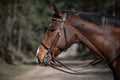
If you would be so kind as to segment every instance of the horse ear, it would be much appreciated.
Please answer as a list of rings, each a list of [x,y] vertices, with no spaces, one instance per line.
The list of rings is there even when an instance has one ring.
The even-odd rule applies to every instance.
[[[58,8],[57,8],[55,4],[52,4],[51,9],[51,10],[53,14],[60,15],[60,12]]]

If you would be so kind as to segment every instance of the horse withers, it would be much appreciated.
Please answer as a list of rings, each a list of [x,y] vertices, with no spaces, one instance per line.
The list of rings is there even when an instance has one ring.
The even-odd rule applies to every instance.
[[[79,12],[59,11],[54,4],[52,7],[53,16],[51,17],[52,21],[49,26],[47,32],[46,32],[43,40],[38,48],[36,55],[38,58],[40,63],[44,64],[45,65],[49,65],[53,63],[54,62],[54,58],[58,56],[61,52],[67,49],[73,44],[78,42],[82,42],[85,45],[92,51],[96,54],[103,60],[108,63],[108,65],[112,71],[113,72],[114,80],[120,80],[120,40],[120,21],[118,18],[111,16],[110,16],[103,14],[80,12]]]

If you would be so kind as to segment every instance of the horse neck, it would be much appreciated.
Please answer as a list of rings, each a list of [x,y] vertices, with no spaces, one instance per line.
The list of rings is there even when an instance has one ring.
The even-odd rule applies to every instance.
[[[85,44],[86,46],[94,52],[100,57],[104,60],[106,61],[107,60],[105,56],[107,56],[105,54],[101,54],[100,50],[99,50],[97,45],[92,42],[93,39],[92,36],[102,33],[98,27],[96,27],[96,25],[92,23],[84,21],[85,20],[80,19],[79,15],[70,15],[69,18],[70,22],[73,28],[74,27],[76,30],[75,34],[78,36],[78,40]]]

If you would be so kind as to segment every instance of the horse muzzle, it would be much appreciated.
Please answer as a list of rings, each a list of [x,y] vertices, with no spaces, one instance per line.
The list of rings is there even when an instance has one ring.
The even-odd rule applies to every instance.
[[[49,65],[51,61],[51,57],[50,54],[47,53],[44,57],[42,61],[38,58],[40,57],[37,57],[37,61],[40,65],[41,64],[45,66],[48,66]]]
[[[50,54],[47,53],[44,57],[43,60],[43,64],[46,66],[50,64],[51,60]]]

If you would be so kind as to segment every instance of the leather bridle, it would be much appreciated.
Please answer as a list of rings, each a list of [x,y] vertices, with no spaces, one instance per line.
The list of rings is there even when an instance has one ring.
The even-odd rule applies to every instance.
[[[53,18],[52,19],[52,20],[56,20],[61,22],[61,26],[55,37],[55,38],[52,43],[50,47],[46,46],[42,41],[41,44],[44,48],[48,50],[47,56],[48,55],[52,54],[52,56],[53,58],[55,54],[54,53],[54,49],[62,33],[62,29],[64,32],[65,44],[65,48],[66,50],[68,46],[67,42],[67,38],[66,33],[65,26],[64,26],[67,15],[67,13],[64,13],[64,15],[63,19]]]
[[[62,29],[64,33],[65,43],[65,49],[67,49],[68,48],[67,37],[66,33],[66,29],[64,25],[66,20],[67,14],[68,13],[64,13],[64,15],[63,19],[56,18],[52,18],[52,20],[56,20],[61,22],[61,26],[59,31],[57,33],[54,40],[53,41],[51,46],[49,47],[42,42],[41,43],[42,46],[47,50],[48,50],[48,52],[44,57],[44,59],[48,57],[48,55],[50,55],[51,53],[52,57],[52,61],[49,65],[49,61],[48,63],[44,63],[44,65],[48,65],[53,68],[58,70],[69,74],[80,75],[86,74],[87,73],[82,73],[74,70],[68,67],[62,63],[56,58],[55,59],[54,49],[62,33]],[[61,64],[59,65],[61,66],[67,69],[68,70],[64,70],[55,66],[55,63]],[[65,51],[67,50],[63,50]]]

